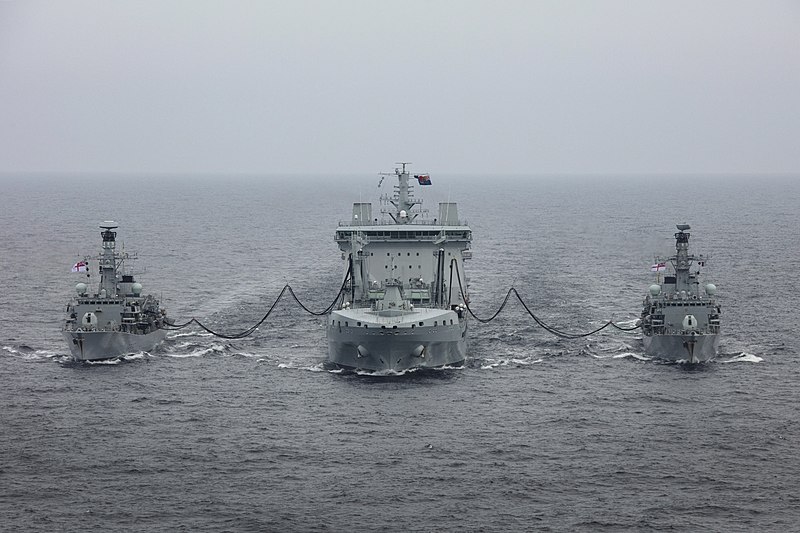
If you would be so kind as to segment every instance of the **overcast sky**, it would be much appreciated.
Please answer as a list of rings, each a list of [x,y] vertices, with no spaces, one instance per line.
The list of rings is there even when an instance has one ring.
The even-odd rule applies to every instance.
[[[0,2],[0,171],[272,173],[371,173],[392,168],[394,161],[409,160],[434,173],[749,173],[800,172],[800,1],[781,1],[412,1],[366,0],[239,2],[168,1],[142,2]]]

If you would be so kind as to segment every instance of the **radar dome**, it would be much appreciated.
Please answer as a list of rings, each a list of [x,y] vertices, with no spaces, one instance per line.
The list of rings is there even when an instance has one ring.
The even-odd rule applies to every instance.
[[[79,283],[75,286],[76,291],[79,295],[83,295],[86,293],[88,286],[84,283]]]
[[[715,295],[716,291],[716,287],[713,283],[709,283],[705,285],[705,290],[708,295],[711,296]]]
[[[131,287],[131,292],[135,295],[140,295],[142,290],[142,286],[140,283],[136,282]]]
[[[399,213],[400,218],[407,218],[407,212],[405,210],[401,210]]]
[[[661,290],[661,286],[657,284],[653,284],[649,287],[649,291],[652,296],[657,296],[660,294]]]

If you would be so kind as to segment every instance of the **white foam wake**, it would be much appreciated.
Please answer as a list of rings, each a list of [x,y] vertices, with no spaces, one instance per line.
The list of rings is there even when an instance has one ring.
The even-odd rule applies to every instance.
[[[494,369],[500,367],[505,367],[511,365],[530,365],[540,363],[544,360],[541,358],[533,360],[526,360],[514,358],[510,358],[508,359],[502,359],[491,361],[487,361],[487,363],[480,366],[480,370],[489,370]]]
[[[188,332],[183,332],[171,334],[168,334],[167,338],[177,338],[190,336],[201,337],[209,337],[214,336],[210,333],[204,332],[196,332],[190,331]]]
[[[81,362],[90,365],[117,365],[129,361],[133,361],[145,358],[150,355],[146,352],[136,352],[138,353],[127,354],[116,358],[94,361],[83,361]]]
[[[743,352],[737,356],[735,356],[728,360],[718,361],[721,363],[737,363],[741,362],[758,363],[763,361],[763,358],[749,353]]]
[[[52,350],[47,350],[41,349],[37,350],[27,349],[11,346],[2,346],[2,349],[13,356],[28,360],[44,359],[61,357],[65,353]]]
[[[224,346],[218,344],[214,344],[208,348],[187,353],[183,353],[167,352],[160,354],[166,357],[179,358],[183,358],[200,357],[214,353],[224,353]]]
[[[280,363],[276,366],[280,369],[301,370],[313,372],[322,372],[326,371],[323,366],[323,363],[319,363],[315,365],[307,366],[309,365],[301,365],[290,363]],[[330,371],[333,373],[340,373],[340,370]],[[267,361],[263,359],[259,361]]]

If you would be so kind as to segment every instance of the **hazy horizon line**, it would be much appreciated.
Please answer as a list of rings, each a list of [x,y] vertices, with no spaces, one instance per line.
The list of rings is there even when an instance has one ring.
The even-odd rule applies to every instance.
[[[202,172],[190,171],[61,171],[43,170],[27,170],[25,171],[0,171],[0,177],[94,177],[111,176],[128,177],[132,176],[145,177],[185,177],[189,176],[204,177],[314,177],[337,176],[341,177],[361,175],[379,175],[388,171],[356,171],[320,172],[284,172],[280,171],[244,172],[235,171],[231,172],[217,171]],[[689,176],[735,176],[788,177],[800,175],[800,170],[796,171],[775,172],[755,171],[721,172],[686,171],[674,172],[667,171],[617,172],[610,171],[594,172],[501,172],[491,173],[475,171],[463,172],[436,172],[437,175],[446,176],[499,177],[607,177],[668,176],[672,177]],[[431,173],[428,170],[419,172]]]

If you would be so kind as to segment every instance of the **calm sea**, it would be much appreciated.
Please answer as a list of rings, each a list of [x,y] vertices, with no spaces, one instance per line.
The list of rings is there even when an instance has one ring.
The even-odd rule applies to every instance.
[[[119,222],[118,241],[138,254],[137,266],[146,291],[161,295],[174,321],[196,317],[225,332],[239,332],[259,320],[287,281],[307,306],[323,310],[334,297],[346,268],[332,237],[338,221],[349,217],[352,202],[377,198],[377,176],[151,177],[119,176],[3,176],[0,187],[0,531],[783,531],[800,529],[800,442],[797,274],[800,270],[800,180],[791,176],[653,176],[519,177],[432,176],[433,185],[419,192],[432,212],[440,201],[456,201],[473,230],[473,259],[467,265],[474,312],[487,317],[496,310],[509,286],[515,286],[538,316],[553,326],[573,332],[587,331],[610,319],[633,325],[652,276],[648,269],[655,255],[673,252],[675,223],[692,224],[691,250],[711,255],[704,279],[716,283],[723,308],[722,350],[716,362],[698,366],[660,364],[645,358],[640,335],[609,330],[579,341],[563,341],[542,330],[514,303],[487,326],[471,321],[469,359],[465,367],[382,378],[326,372],[322,365],[326,350],[323,322],[286,300],[252,337],[228,342],[191,329],[172,333],[159,349],[106,364],[71,363],[58,329],[78,275],[69,273],[72,263],[100,249],[99,223],[110,218]]]

